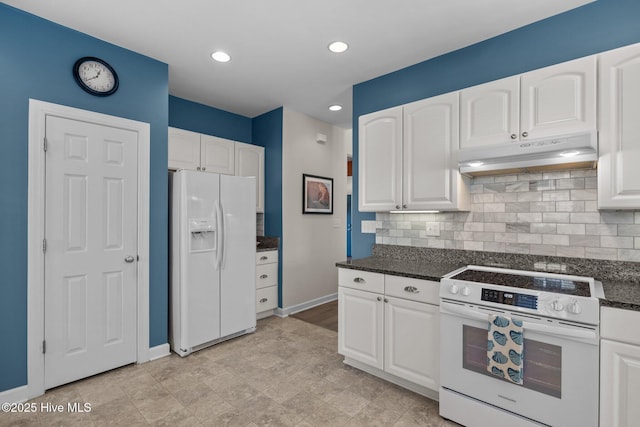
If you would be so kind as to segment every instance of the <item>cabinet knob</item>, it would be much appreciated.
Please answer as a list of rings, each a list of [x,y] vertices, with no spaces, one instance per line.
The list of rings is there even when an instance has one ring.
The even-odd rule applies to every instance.
[[[266,260],[269,258],[266,256],[262,256],[261,255],[260,260]]]
[[[412,286],[407,286],[403,289],[407,292],[412,293],[419,293],[419,291],[416,287]]]
[[[398,209],[400,209],[400,205],[396,205],[396,209],[400,210]]]
[[[264,303],[268,301],[268,298],[261,298],[260,301],[260,303]]]
[[[354,278],[354,282],[356,283],[360,283],[361,284],[366,282],[365,279],[359,277],[355,277],[357,278]]]
[[[388,303],[388,299],[386,298],[384,298],[384,302],[387,303]]]
[[[513,141],[514,140],[517,138],[517,135],[515,134],[511,134],[510,137]]]
[[[377,299],[377,301],[382,301],[382,297],[378,296]]]
[[[528,137],[528,132],[523,132],[522,135],[522,137],[526,137],[524,138]]]
[[[201,169],[199,166],[195,169],[198,171],[202,170]]]
[[[268,275],[266,274],[262,274],[260,277],[260,279],[264,279],[268,278]]]
[[[406,209],[407,207],[407,205],[405,204],[401,206],[403,207],[401,208]]]
[[[203,166],[201,170],[204,171],[207,169],[204,167]]]

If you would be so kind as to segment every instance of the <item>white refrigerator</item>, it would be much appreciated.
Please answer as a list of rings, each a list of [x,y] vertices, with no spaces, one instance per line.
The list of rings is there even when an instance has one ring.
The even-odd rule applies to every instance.
[[[182,357],[196,350],[242,334],[255,331],[256,323],[255,300],[256,209],[255,178],[230,176],[211,173],[180,170],[173,174],[171,186],[170,323],[170,348]]]

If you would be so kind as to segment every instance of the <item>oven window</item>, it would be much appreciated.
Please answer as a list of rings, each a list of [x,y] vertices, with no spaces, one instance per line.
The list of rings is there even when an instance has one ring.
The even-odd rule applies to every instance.
[[[561,399],[562,357],[562,347],[524,338],[524,347],[523,387],[549,395]],[[492,375],[487,370],[487,329],[463,325],[463,368],[475,372],[503,381],[508,381]]]

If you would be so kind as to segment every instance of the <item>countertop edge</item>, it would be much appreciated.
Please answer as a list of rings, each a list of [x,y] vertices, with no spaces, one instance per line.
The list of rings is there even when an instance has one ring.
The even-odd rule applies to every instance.
[[[352,264],[353,261],[344,261],[335,263],[336,267],[341,268],[364,271],[383,274],[387,274],[397,276],[417,279],[437,281],[439,282],[443,276],[424,274],[409,273],[395,268],[374,267],[363,265]],[[614,300],[606,298],[606,289],[607,285],[603,281],[603,285],[605,288],[605,298],[599,298],[599,303],[601,307],[607,307],[635,311],[640,311],[640,304],[629,302]],[[449,271],[453,271],[457,268],[453,268]],[[368,260],[372,258],[364,258]]]

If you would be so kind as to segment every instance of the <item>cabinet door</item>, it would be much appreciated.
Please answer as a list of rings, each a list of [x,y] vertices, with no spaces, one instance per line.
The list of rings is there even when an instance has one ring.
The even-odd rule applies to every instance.
[[[252,176],[256,178],[256,208],[257,212],[264,212],[264,147],[248,144],[235,142],[235,174],[238,176]]]
[[[462,179],[459,172],[455,154],[458,148],[458,120],[459,114],[458,91],[412,103],[404,106],[403,124],[404,128],[403,155],[403,208],[418,210],[423,209],[468,209],[468,203],[464,206],[458,206],[459,199],[468,200],[465,194],[459,194],[467,191],[465,186],[460,186]]]
[[[179,169],[200,170],[200,134],[180,129],[170,127],[168,130],[168,168],[176,170]]]
[[[224,174],[230,175],[234,175],[235,165],[234,159],[235,157],[235,142],[230,140],[208,135],[201,135],[201,170],[208,172]]]
[[[372,212],[381,211],[387,211],[401,208],[402,186],[402,107],[396,107],[361,116],[359,120],[359,210]]]
[[[640,417],[640,375],[640,346],[636,346],[607,340],[601,340],[601,359],[600,398],[600,426],[610,426],[625,427],[636,426]]]
[[[384,304],[380,294],[339,287],[338,352],[342,355],[383,370],[383,338]]]
[[[599,121],[598,204],[600,209],[631,209],[640,208],[640,136],[640,43],[614,50],[601,55],[599,74],[600,82]]]
[[[465,89],[460,92],[461,106],[460,112],[461,122],[460,148],[471,148],[502,143],[517,140],[519,132],[519,107],[520,103],[519,94],[519,76],[514,76]]]
[[[439,390],[439,306],[390,297],[385,298],[385,334],[384,371],[433,390]]]
[[[591,56],[529,72],[521,75],[521,105],[520,140],[549,137],[596,129],[596,56]]]

